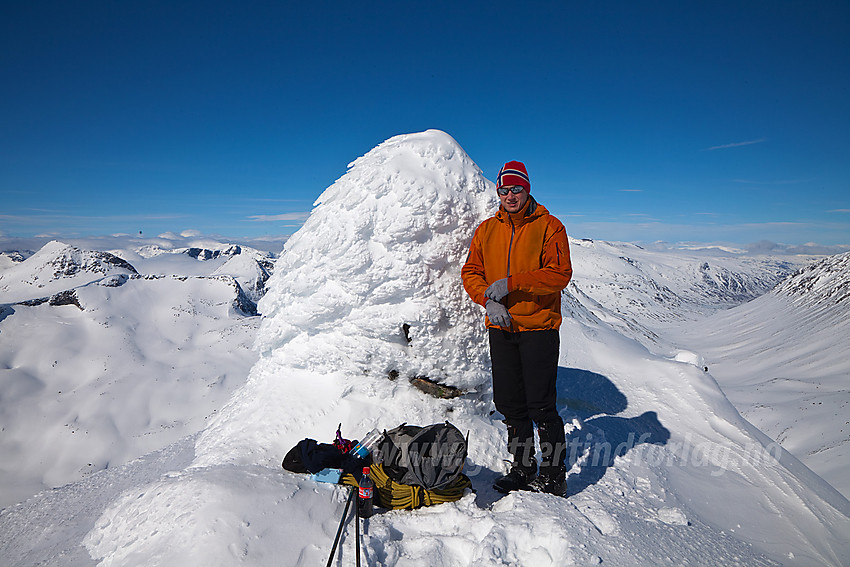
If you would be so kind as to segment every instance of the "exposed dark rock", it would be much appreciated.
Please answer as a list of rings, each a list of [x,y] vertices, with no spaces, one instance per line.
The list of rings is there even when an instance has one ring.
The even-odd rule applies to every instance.
[[[234,284],[236,288],[236,296],[233,302],[233,308],[239,312],[247,316],[254,316],[258,315],[257,304],[249,298],[238,283],[234,280]]]
[[[110,276],[100,281],[99,284],[104,287],[119,287],[125,284],[131,277],[127,274],[115,274],[117,275]]]
[[[68,290],[56,294],[50,297],[48,301],[49,305],[53,306],[74,305],[81,310],[84,310],[80,303],[75,290]]]
[[[425,393],[437,398],[444,399],[450,399],[458,397],[466,393],[462,390],[455,387],[438,383],[426,377],[412,377],[410,382],[414,387]]]
[[[238,255],[242,253],[242,248],[238,245],[231,245],[226,248],[213,250],[205,248],[193,247],[185,249],[182,252],[195,259],[203,261],[211,260],[219,258],[221,256],[228,256],[230,257]]]

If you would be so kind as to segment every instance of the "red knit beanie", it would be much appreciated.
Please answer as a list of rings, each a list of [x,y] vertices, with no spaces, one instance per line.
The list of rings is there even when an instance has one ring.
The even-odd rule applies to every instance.
[[[497,187],[519,185],[524,187],[529,194],[530,192],[530,180],[525,166],[522,162],[516,161],[508,161],[501,169],[498,175],[497,182]]]

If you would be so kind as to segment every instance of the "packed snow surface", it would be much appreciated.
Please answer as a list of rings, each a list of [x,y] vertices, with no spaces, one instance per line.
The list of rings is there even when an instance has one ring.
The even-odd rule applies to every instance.
[[[687,259],[672,267],[642,265],[623,246],[573,240],[575,280],[563,297],[558,404],[568,429],[569,499],[524,492],[501,496],[489,487],[505,469],[505,429],[491,403],[482,309],[466,298],[458,277],[474,226],[494,212],[497,202],[491,183],[452,138],[439,130],[391,138],[351,164],[348,172],[323,193],[305,226],[287,242],[257,308],[263,316],[256,335],[255,361],[224,404],[213,412],[193,408],[199,399],[192,389],[156,392],[148,374],[134,376],[138,386],[122,385],[85,398],[85,409],[69,401],[66,411],[107,415],[89,429],[99,437],[118,423],[147,415],[153,425],[170,411],[208,420],[202,428],[185,427],[185,435],[138,458],[39,493],[0,512],[0,555],[8,565],[313,565],[326,563],[347,491],[281,470],[281,457],[303,437],[330,443],[339,423],[348,438],[405,422],[420,425],[449,420],[469,435],[468,473],[475,488],[457,502],[413,511],[381,511],[363,524],[363,564],[430,566],[483,565],[843,565],[850,559],[850,504],[839,492],[737,413],[697,353],[667,344],[659,329],[669,332],[678,316],[661,306],[672,297],[690,315],[734,302],[727,293],[700,302],[722,288],[742,297],[781,275],[771,265],[721,260],[703,267]],[[8,345],[10,329],[23,329],[23,312],[33,312],[32,323],[50,329],[67,323],[97,327],[96,309],[117,300],[88,283],[75,288],[80,305],[4,306],[0,329],[6,375],[22,372]],[[221,297],[194,309],[218,322],[181,330],[193,339],[252,320]],[[409,378],[423,376],[466,392],[452,400],[432,398],[411,386]],[[174,289],[142,309],[171,314],[184,290]],[[354,562],[354,528],[349,520],[335,565]],[[229,354],[242,339],[221,335],[199,352]],[[616,266],[619,290],[610,294],[593,266]],[[194,389],[207,389],[219,366],[199,367]],[[49,369],[35,368],[22,381],[38,391]],[[165,346],[148,337],[140,343],[155,347],[141,362],[163,356]],[[109,345],[102,348],[130,366],[139,361]],[[697,269],[698,282],[660,275]],[[145,388],[149,415],[140,410],[135,387]],[[62,405],[61,399],[31,394],[46,404]],[[1,399],[0,411],[10,412],[14,403]],[[166,332],[175,348],[190,347]],[[132,318],[130,304],[115,310]],[[146,325],[139,314],[129,328]],[[160,376],[176,376],[160,366]]]

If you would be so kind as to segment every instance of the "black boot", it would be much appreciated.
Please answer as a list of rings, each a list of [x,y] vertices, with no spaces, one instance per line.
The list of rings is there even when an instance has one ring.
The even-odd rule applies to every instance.
[[[528,489],[537,492],[547,493],[565,497],[567,492],[566,479],[566,468],[564,461],[566,454],[566,442],[563,422],[560,417],[538,424],[538,434],[540,439],[542,458],[540,473],[529,485]]]
[[[560,465],[564,464],[566,456],[566,440],[563,420],[557,415],[544,422],[538,423],[538,433],[542,458],[541,468],[552,465]]]
[[[537,467],[532,468],[524,467],[518,463],[514,462],[509,472],[495,481],[493,485],[494,489],[501,493],[506,494],[513,491],[522,490],[528,490],[530,485],[536,478]]]
[[[508,474],[501,477],[494,482],[493,486],[498,492],[506,493],[517,490],[525,490],[530,482],[536,477],[537,469],[537,464],[534,454],[534,446],[533,425],[530,420],[505,420],[508,432],[508,451],[513,457],[513,463]]]
[[[542,467],[538,476],[528,483],[528,490],[538,492],[551,494],[563,497],[567,497],[566,468],[564,465],[555,465],[557,466]]]

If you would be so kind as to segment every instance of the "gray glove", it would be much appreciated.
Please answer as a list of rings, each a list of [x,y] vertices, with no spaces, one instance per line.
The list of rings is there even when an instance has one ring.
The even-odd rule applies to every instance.
[[[486,302],[486,309],[487,315],[491,323],[501,327],[509,327],[511,324],[511,317],[506,307],[497,301],[491,299]]]
[[[508,282],[507,278],[502,278],[492,283],[485,292],[485,296],[495,301],[499,301],[508,294]]]

